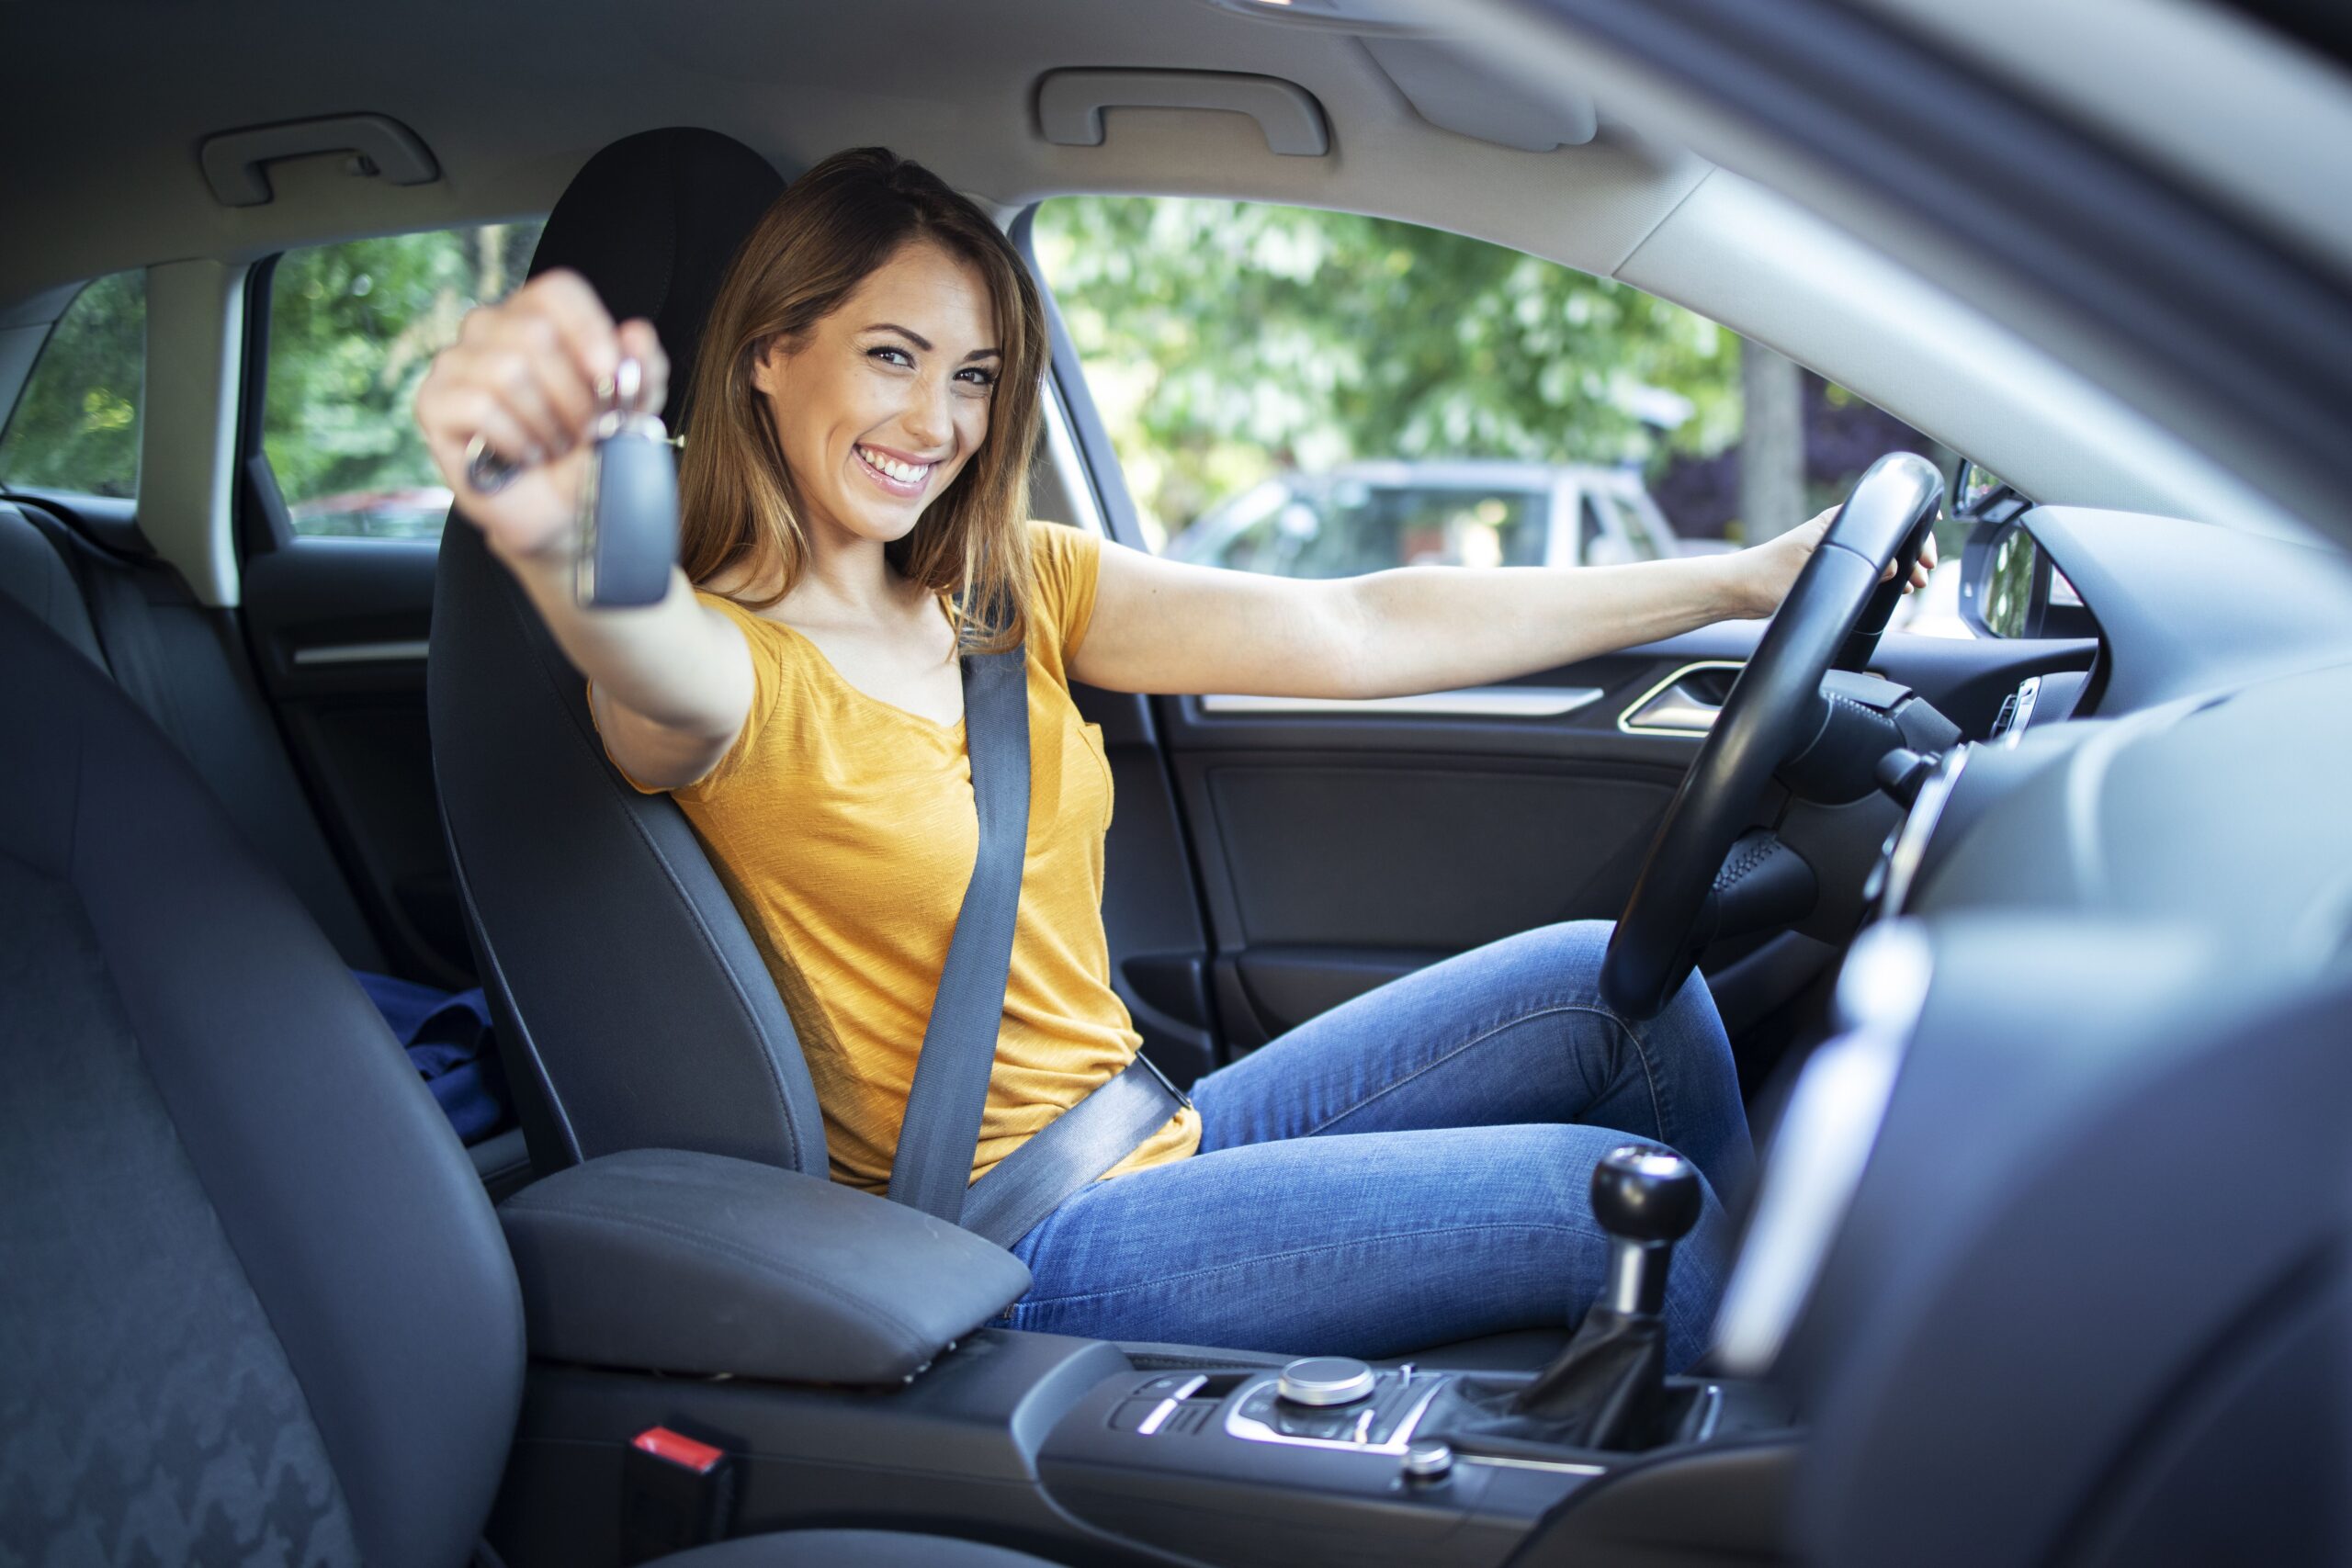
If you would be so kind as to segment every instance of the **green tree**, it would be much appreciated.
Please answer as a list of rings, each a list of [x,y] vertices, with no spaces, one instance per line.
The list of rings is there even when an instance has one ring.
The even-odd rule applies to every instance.
[[[1320,468],[1359,457],[1498,457],[1555,462],[1658,462],[1669,450],[1715,451],[1738,434],[1737,339],[1702,318],[1630,288],[1471,238],[1372,217],[1231,201],[1101,197],[1050,200],[1036,218],[1036,246],[1138,502],[1153,525],[1171,534],[1215,502],[1287,466]],[[1664,406],[1686,415],[1665,430],[1656,417]]]
[[[537,224],[422,232],[290,251],[279,260],[273,280],[264,445],[277,480],[291,505],[344,493],[434,484],[435,472],[411,411],[414,391],[435,354],[453,341],[463,314],[476,303],[497,300],[519,284],[537,239]]]
[[[54,325],[0,443],[0,482],[119,497],[135,495],[139,463],[139,418],[144,369],[145,276],[141,269],[101,276],[82,289]]]

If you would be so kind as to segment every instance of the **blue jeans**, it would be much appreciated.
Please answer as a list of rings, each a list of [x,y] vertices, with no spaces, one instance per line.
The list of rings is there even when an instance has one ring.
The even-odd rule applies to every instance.
[[[1193,1086],[1204,1136],[1196,1156],[1092,1185],[1065,1201],[1013,1248],[1033,1271],[1034,1288],[999,1321],[1024,1330],[1296,1353],[1385,1357],[1483,1334],[1574,1324],[1603,1286],[1608,1240],[1589,1213],[1589,1183],[1597,1159],[1628,1137],[1664,1143],[1690,1158],[1709,1185],[1702,1221],[1675,1254],[1667,1306],[1669,1366],[1683,1367],[1704,1348],[1728,1259],[1730,1229],[1716,1194],[1744,1190],[1753,1158],[1729,1044],[1703,981],[1694,974],[1663,1013],[1639,1025],[1616,1017],[1599,998],[1596,983],[1611,925],[1588,921],[1539,928],[1437,964],[1337,1007]]]

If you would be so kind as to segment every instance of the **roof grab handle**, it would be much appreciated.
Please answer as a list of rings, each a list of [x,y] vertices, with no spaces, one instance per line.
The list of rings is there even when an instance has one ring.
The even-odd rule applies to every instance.
[[[200,148],[200,165],[214,196],[225,207],[247,207],[270,203],[274,195],[263,167],[268,163],[311,155],[346,152],[355,154],[348,172],[364,176],[380,175],[393,185],[426,184],[440,177],[437,164],[423,141],[401,122],[381,114],[364,113],[288,121],[226,131],[207,138]]]
[[[1137,107],[1196,109],[1242,113],[1258,121],[1271,151],[1278,154],[1319,157],[1329,153],[1329,130],[1319,103],[1303,88],[1288,81],[1264,75],[1198,71],[1057,70],[1039,80],[1036,107],[1044,139],[1057,145],[1099,146],[1105,141],[1103,112],[1111,108]]]

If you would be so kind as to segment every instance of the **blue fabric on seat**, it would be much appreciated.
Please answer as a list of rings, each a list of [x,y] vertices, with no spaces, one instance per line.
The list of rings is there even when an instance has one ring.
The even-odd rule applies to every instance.
[[[352,971],[356,979],[384,1018],[463,1142],[470,1146],[512,1125],[514,1115],[492,1043],[492,1022],[484,991],[480,988],[452,994],[417,982],[361,971]]]

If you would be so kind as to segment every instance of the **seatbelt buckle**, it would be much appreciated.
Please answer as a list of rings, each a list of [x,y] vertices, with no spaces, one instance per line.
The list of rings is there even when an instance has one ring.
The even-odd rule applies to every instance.
[[[636,1435],[625,1454],[622,1493],[621,1562],[631,1566],[726,1538],[732,1518],[736,1488],[733,1461],[724,1450],[658,1425]]]
[[[1139,1049],[1136,1057],[1179,1104],[1184,1110],[1193,1110],[1193,1103],[1189,1095],[1178,1088],[1168,1076]]]

